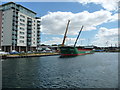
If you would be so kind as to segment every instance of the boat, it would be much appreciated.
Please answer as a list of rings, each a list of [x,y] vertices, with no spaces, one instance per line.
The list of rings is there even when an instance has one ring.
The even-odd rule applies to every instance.
[[[94,51],[92,47],[91,48],[81,47],[74,47],[70,46],[66,46],[64,47],[60,47],[60,51],[61,57],[68,56],[74,56],[83,55],[90,54],[94,53]]]
[[[59,46],[60,50],[60,54],[61,56],[59,57],[73,56],[83,55],[90,54],[94,53],[94,50],[92,46],[80,46],[76,47],[76,44],[79,37],[83,28],[83,25],[76,39],[74,46],[66,46],[64,45],[66,37],[67,37],[66,34],[67,36],[68,27],[70,20],[68,20],[68,22],[64,36],[63,41],[60,47]]]

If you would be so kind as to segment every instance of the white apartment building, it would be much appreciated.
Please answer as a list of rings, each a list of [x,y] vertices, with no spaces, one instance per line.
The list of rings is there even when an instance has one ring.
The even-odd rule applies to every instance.
[[[0,26],[0,48],[4,51],[11,52],[9,51],[15,50],[19,52],[23,51],[27,52],[28,51],[36,51],[36,49],[40,44],[40,18],[36,17],[35,18],[36,14],[36,13],[20,5],[13,2],[9,2],[9,3],[4,4],[0,6],[0,23],[1,21]]]

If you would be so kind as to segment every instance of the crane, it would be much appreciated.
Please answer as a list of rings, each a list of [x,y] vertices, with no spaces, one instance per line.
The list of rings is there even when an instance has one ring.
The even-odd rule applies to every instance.
[[[83,28],[83,26],[82,26],[79,33],[75,42],[74,47],[75,47],[78,39],[80,35]]]
[[[68,30],[68,26],[69,26],[70,21],[69,19],[67,25],[66,30],[64,36],[63,41],[61,46],[64,46],[65,40],[67,36],[66,35]]]

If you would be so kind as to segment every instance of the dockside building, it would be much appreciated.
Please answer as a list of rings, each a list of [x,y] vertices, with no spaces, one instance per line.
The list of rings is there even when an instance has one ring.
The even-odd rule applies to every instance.
[[[36,13],[33,11],[21,5],[17,4],[13,2],[9,2],[9,3],[4,4],[0,6],[0,47],[3,51],[12,52],[10,51],[15,50],[19,52],[24,51],[24,52],[31,51],[36,51],[37,47],[39,47],[40,43],[40,18],[36,17]]]

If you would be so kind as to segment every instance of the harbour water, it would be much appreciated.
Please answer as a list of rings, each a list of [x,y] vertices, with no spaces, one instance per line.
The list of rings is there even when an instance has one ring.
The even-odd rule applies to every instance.
[[[118,53],[102,52],[103,53],[97,53],[86,55],[74,57],[66,58],[59,58],[59,54],[58,56],[52,56],[38,57],[26,58],[22,58],[8,59],[2,60],[2,88],[117,88],[118,86]]]

